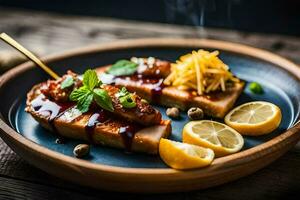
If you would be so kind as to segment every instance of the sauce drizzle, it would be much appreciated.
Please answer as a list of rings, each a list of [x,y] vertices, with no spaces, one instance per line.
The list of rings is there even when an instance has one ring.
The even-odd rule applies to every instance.
[[[94,143],[93,139],[94,131],[95,128],[98,123],[103,123],[109,119],[107,117],[104,110],[102,109],[101,109],[91,115],[89,119],[87,125],[86,123],[85,129],[87,134],[88,140],[91,142],[89,143]]]
[[[137,82],[138,84],[145,85],[150,85],[151,87],[151,102],[156,103],[160,103],[160,97],[162,93],[162,91],[165,86],[163,82],[165,80],[162,78],[148,77],[144,77],[144,76],[140,74],[136,74],[134,75],[122,77],[116,77],[115,80],[116,85],[130,85],[130,81]]]
[[[140,128],[132,124],[128,124],[130,125],[126,125],[119,128],[119,133],[122,139],[125,149],[127,153],[130,153],[132,149],[132,143],[135,136],[135,134]]]
[[[67,110],[75,105],[73,102],[68,102],[60,103],[51,101],[41,94],[33,100],[31,102],[32,108],[38,113],[46,117],[48,117],[48,122],[52,129],[55,134],[58,135],[58,132],[54,124],[54,120],[60,116]]]
[[[156,104],[160,103],[160,98],[162,94],[162,91],[165,86],[163,82],[163,79],[159,79],[159,81],[155,84],[154,84],[152,89],[151,92],[151,101],[154,103],[158,103]]]

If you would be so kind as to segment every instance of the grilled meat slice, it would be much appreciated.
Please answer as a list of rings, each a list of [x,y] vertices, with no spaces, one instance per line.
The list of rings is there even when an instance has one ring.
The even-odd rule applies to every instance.
[[[77,74],[73,73],[72,71],[68,70],[66,75],[57,80],[49,80],[42,84],[40,89],[43,94],[48,97],[56,101],[61,102],[65,102],[69,100],[69,96],[72,91],[76,88],[78,88],[83,85],[82,84],[81,80],[78,78]],[[74,81],[74,84],[71,86],[67,88],[63,89],[61,87],[61,83],[68,77],[72,77]]]
[[[141,101],[141,99],[137,94],[133,94],[135,101],[137,107],[129,108],[124,108],[121,104],[116,96],[120,89],[118,87],[109,85],[103,85],[102,87],[106,90],[111,98],[113,103],[114,111],[112,114],[125,119],[131,122],[136,122],[143,125],[147,126],[152,125],[159,124],[161,120],[161,115],[159,112],[146,102]],[[78,88],[82,86],[82,82],[74,72],[68,71],[68,73],[58,80],[49,80],[46,82],[41,84],[40,89],[41,93],[42,93],[51,100],[58,102],[65,102],[69,101],[69,96],[73,89]],[[72,76],[74,80],[74,84],[70,88],[61,89],[61,84],[68,76]]]
[[[138,95],[134,94],[133,95],[134,101],[135,99],[136,106],[132,108],[124,108],[119,101],[119,100],[116,96],[120,89],[118,87],[109,85],[103,85],[103,89],[107,91],[109,95],[112,99],[114,110],[113,114],[123,118],[130,121],[131,122],[136,122],[138,123],[146,126],[158,124],[161,122],[161,115],[159,111],[155,109],[150,105],[146,102],[142,101],[142,100]]]
[[[235,102],[243,90],[244,86],[244,82],[234,83],[227,87],[227,90],[224,92],[212,92],[208,94],[202,95],[197,95],[195,92],[189,91],[180,90],[175,87],[171,86],[165,86],[163,83],[163,78],[145,76],[143,72],[140,74],[136,74],[129,76],[113,77],[113,82],[116,86],[120,87],[125,86],[129,91],[134,92],[141,97],[145,99],[149,102],[169,107],[177,107],[182,110],[186,110],[192,107],[198,107],[202,108],[205,114],[209,116],[219,118],[223,118],[226,114],[233,106]],[[101,67],[96,70],[98,74],[102,74],[106,71],[109,66],[104,66],[106,67]]]
[[[139,58],[134,57],[130,59],[132,60],[131,61],[136,63],[137,64],[138,64],[137,72],[138,74],[142,74],[145,77],[165,78],[169,75],[171,71],[171,67],[170,62],[166,61],[165,61],[151,57],[145,58]]]
[[[235,102],[240,95],[243,90],[244,82],[236,83],[231,87],[228,87],[225,92],[213,92],[207,95],[193,95],[191,92],[187,91],[180,90],[175,87],[167,87],[162,90],[162,95],[159,101],[160,101],[162,105],[172,107],[177,107],[183,110],[187,110],[192,107],[199,107],[203,110],[206,115],[213,117],[220,118],[224,118],[228,111],[233,107]]]
[[[151,81],[148,83],[140,84],[140,82],[134,79],[125,79],[117,78],[115,84],[118,86],[124,86],[130,91],[134,91],[149,102],[157,103],[157,104],[169,107],[177,107],[182,110],[187,110],[192,107],[201,107],[206,115],[218,118],[223,118],[226,114],[233,106],[235,102],[241,93],[244,86],[244,82],[235,83],[224,92],[214,92],[207,95],[195,95],[189,91],[180,90],[175,87],[166,87],[161,84],[162,80],[159,80],[155,83],[151,83]]]
[[[45,128],[65,137],[90,141],[91,143],[124,149],[129,151],[140,152],[151,154],[157,154],[158,150],[158,146],[160,138],[164,138],[169,136],[171,132],[171,125],[169,120],[162,120],[156,125],[146,127],[144,126],[134,124],[122,119],[114,117],[107,111],[97,110],[82,114],[74,105],[67,102],[57,102],[50,100],[44,95],[41,92],[41,84],[37,84],[27,95],[27,105],[25,110],[29,113]]]

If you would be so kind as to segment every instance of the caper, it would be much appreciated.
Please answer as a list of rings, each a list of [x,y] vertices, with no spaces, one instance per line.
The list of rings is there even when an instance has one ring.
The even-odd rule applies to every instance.
[[[64,144],[65,143],[65,139],[63,138],[57,138],[55,142],[58,144]]]
[[[193,107],[189,109],[187,113],[189,118],[189,119],[194,120],[198,120],[203,119],[204,115],[203,110],[201,108],[197,107]]]
[[[74,155],[79,158],[83,157],[89,153],[90,147],[89,145],[85,144],[79,144],[74,148],[73,153]]]
[[[174,107],[170,108],[169,107],[166,111],[167,116],[169,116],[171,118],[178,118],[180,114],[180,112],[178,108]]]

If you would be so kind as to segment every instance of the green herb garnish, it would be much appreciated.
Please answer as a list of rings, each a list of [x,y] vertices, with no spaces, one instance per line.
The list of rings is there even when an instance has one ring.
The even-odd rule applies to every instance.
[[[251,82],[253,83],[250,83],[249,87],[250,91],[256,94],[262,94],[263,93],[263,89],[261,85],[260,84],[256,82]]]
[[[124,87],[122,87],[118,93],[116,95],[117,98],[119,98],[119,100],[123,107],[128,108],[132,108],[136,106],[136,102],[133,99],[133,97],[131,93],[127,91],[128,90]]]
[[[125,87],[123,87],[117,92],[119,93],[115,93],[117,94],[114,96],[118,97],[116,98],[123,97],[130,94]]]
[[[61,84],[61,89],[64,89],[69,87],[73,85],[74,84],[74,80],[72,76],[67,76]]]
[[[76,101],[77,103],[77,108],[83,113],[87,112],[93,100],[101,107],[104,109],[112,112],[114,109],[112,103],[111,97],[108,94],[106,90],[94,87],[98,87],[102,84],[99,80],[95,71],[90,69],[84,73],[83,80],[83,86],[77,89],[73,90],[69,97],[71,101]]]
[[[119,98],[120,102],[121,103],[123,107],[128,108],[132,108],[136,106],[136,104],[133,100],[131,96],[132,95],[128,95],[128,96],[121,97]]]
[[[83,85],[87,87],[89,90],[93,90],[96,86],[98,86],[102,84],[99,80],[97,75],[95,71],[90,69],[86,71],[85,72],[83,76]]]
[[[113,112],[114,110],[112,103],[111,97],[108,95],[107,91],[102,89],[97,88],[93,90],[94,95],[94,99],[99,106],[109,111]]]
[[[120,60],[113,64],[107,71],[107,73],[111,74],[115,76],[121,76],[130,75],[134,74],[137,70],[137,64],[128,60]]]
[[[84,113],[88,111],[91,104],[93,100],[93,94],[89,92],[85,94],[78,99],[77,104],[77,109],[81,111],[80,112]]]

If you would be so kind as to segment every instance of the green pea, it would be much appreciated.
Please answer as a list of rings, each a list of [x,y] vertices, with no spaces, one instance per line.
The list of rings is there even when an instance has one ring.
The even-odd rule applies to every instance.
[[[262,94],[263,93],[263,89],[261,85],[260,84],[256,82],[251,82],[253,83],[250,83],[249,87],[250,91],[256,94]]]

